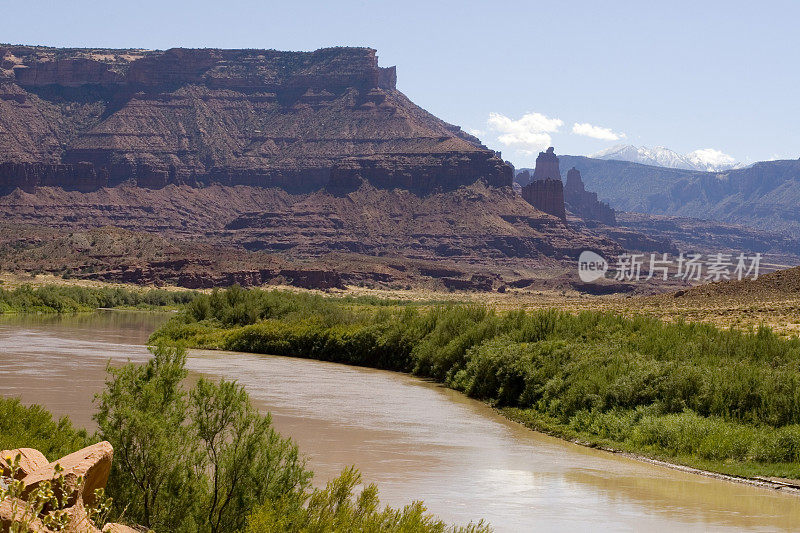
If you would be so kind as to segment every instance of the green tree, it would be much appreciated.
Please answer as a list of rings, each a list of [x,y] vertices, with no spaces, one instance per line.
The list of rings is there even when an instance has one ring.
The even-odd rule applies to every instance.
[[[196,488],[198,447],[191,434],[191,429],[187,423],[188,404],[185,391],[180,386],[186,375],[185,365],[186,353],[183,349],[159,346],[152,349],[153,357],[145,365],[129,364],[114,369],[109,365],[105,391],[97,397],[98,411],[95,416],[102,437],[113,445],[115,452],[109,484],[109,493],[114,494],[116,502],[125,502],[125,511],[128,518],[149,528],[172,530],[186,523],[193,513],[191,492]]]
[[[287,494],[298,493],[307,485],[310,477],[298,455],[297,447],[288,439],[283,439],[272,429],[270,415],[262,416],[250,405],[248,396],[244,388],[234,382],[222,381],[217,384],[201,378],[190,394],[192,429],[198,440],[202,451],[198,465],[201,472],[207,473],[203,500],[205,530],[215,533],[239,530],[244,527],[247,514],[257,504],[267,499],[275,499]]]
[[[188,392],[182,385],[186,374],[186,349],[158,346],[151,349],[153,356],[145,365],[129,364],[119,368],[108,368],[109,375],[104,392],[96,398],[100,408],[96,416],[101,438],[108,440],[116,449],[108,491],[116,497],[118,514],[124,512],[127,519],[158,531],[219,533],[239,531],[245,526],[247,515],[257,503],[293,494],[302,494],[308,485],[311,473],[307,471],[295,445],[273,430],[270,417],[259,414],[250,404],[246,391],[238,384],[224,380],[217,384],[201,378]]]

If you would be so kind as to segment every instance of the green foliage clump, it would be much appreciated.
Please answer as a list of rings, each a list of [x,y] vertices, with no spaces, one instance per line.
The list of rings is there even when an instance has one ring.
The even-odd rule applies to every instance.
[[[97,440],[90,438],[85,430],[74,428],[68,417],[63,417],[56,421],[50,412],[38,405],[23,406],[18,398],[0,398],[0,450],[6,450],[20,448],[34,448],[40,451],[50,460],[54,460],[97,442]]]
[[[119,368],[109,367],[106,389],[97,399],[99,408],[95,418],[100,429],[100,436],[114,445],[115,455],[108,489],[118,503],[116,511],[133,521],[158,531],[187,532],[232,532],[242,530],[249,510],[264,501],[295,493],[303,494],[311,474],[305,468],[296,446],[272,429],[270,417],[261,415],[253,409],[243,388],[233,382],[212,383],[202,379],[188,391],[181,385],[187,373],[185,368],[186,350],[161,346],[153,349],[153,358],[144,365],[129,364]]]
[[[530,411],[537,427],[656,455],[730,462],[781,463],[783,473],[797,475],[797,451],[800,445],[800,339],[782,339],[766,328],[750,331],[724,330],[709,325],[683,322],[667,323],[648,317],[628,318],[600,312],[567,313],[553,310],[500,313],[475,305],[435,306],[431,308],[380,305],[274,291],[236,289],[201,297],[154,334],[153,340],[176,341],[213,348],[320,359],[408,372],[434,380],[498,407]]]
[[[185,305],[189,303],[196,297],[196,293],[187,291],[170,291],[155,289],[144,291],[136,291],[120,288],[96,288],[73,286],[46,286],[35,288],[28,285],[23,285],[15,289],[9,290],[0,288],[0,315],[12,313],[72,313],[93,310],[99,308],[150,308]]]
[[[429,514],[422,502],[414,502],[401,509],[381,508],[377,488],[374,484],[365,487],[357,497],[354,490],[361,484],[361,475],[353,467],[343,471],[340,476],[329,482],[325,489],[317,489],[300,499],[291,495],[268,501],[259,507],[249,516],[245,533],[351,533],[374,532],[431,533],[479,533],[491,531],[489,527],[482,522],[464,527],[448,527],[445,523]]]

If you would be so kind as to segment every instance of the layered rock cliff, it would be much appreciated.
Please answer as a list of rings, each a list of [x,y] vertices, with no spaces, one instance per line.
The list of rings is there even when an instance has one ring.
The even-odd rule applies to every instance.
[[[542,180],[534,180],[522,188],[522,197],[533,206],[539,210],[557,217],[566,221],[566,216],[563,185],[560,180],[550,179],[544,179]]]
[[[550,147],[546,152],[540,152],[537,158],[535,170],[530,182],[521,189],[522,197],[539,210],[565,220],[566,216],[563,184],[561,180],[558,159],[554,152],[554,148]]]
[[[150,284],[172,283],[194,288],[230,285],[289,284],[324,289],[354,285],[499,290],[512,282],[574,272],[574,259],[586,248],[611,256],[622,251],[620,244],[597,233],[565,223],[564,198],[555,155],[556,179],[541,179],[527,202],[511,189],[513,168],[473,137],[416,106],[395,88],[395,68],[379,68],[375,49],[336,48],[305,52],[258,50],[175,49],[166,51],[65,49],[0,45],[0,268],[17,272],[47,272],[71,277]]]
[[[30,191],[41,185],[86,191],[127,182],[152,189],[171,184],[201,186],[210,184],[249,185],[307,192],[327,186],[354,187],[364,179],[379,187],[399,187],[424,191],[452,188],[482,180],[493,186],[511,185],[512,169],[473,137],[416,106],[396,88],[396,69],[379,67],[375,49],[361,48],[333,48],[307,52],[283,52],[268,50],[173,49],[164,51],[71,49],[0,45],[0,190],[7,192],[17,187]]]

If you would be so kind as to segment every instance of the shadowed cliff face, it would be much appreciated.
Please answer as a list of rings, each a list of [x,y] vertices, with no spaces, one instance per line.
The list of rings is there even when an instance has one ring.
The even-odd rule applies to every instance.
[[[174,49],[163,51],[66,49],[0,45],[0,190],[54,186],[84,191],[131,182],[143,187],[158,188],[171,184],[200,185],[250,185],[306,192],[328,186],[353,187],[364,179],[380,187],[398,187],[424,191],[455,188],[482,180],[493,186],[510,186],[513,170],[475,138],[419,108],[395,88],[395,68],[379,68],[375,50],[363,48],[335,48],[303,53],[263,50]]]
[[[586,220],[590,220],[599,222],[612,226],[616,224],[616,218],[614,210],[604,203],[598,200],[597,193],[586,191],[580,172],[574,167],[567,172],[566,183],[564,186],[564,192],[565,204],[571,212]]]

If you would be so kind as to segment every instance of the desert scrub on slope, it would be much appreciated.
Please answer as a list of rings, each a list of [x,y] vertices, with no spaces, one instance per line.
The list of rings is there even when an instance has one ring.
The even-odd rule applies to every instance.
[[[498,313],[478,305],[456,305],[420,309],[413,306],[374,305],[289,293],[237,289],[201,296],[153,335],[152,340],[180,341],[195,346],[312,358],[408,372],[432,379],[498,407],[531,426],[565,436],[734,474],[765,474],[800,478],[800,340],[779,338],[767,328],[746,331],[726,330],[699,323],[665,323],[649,317],[626,318],[602,312],[565,313],[553,310]]]

